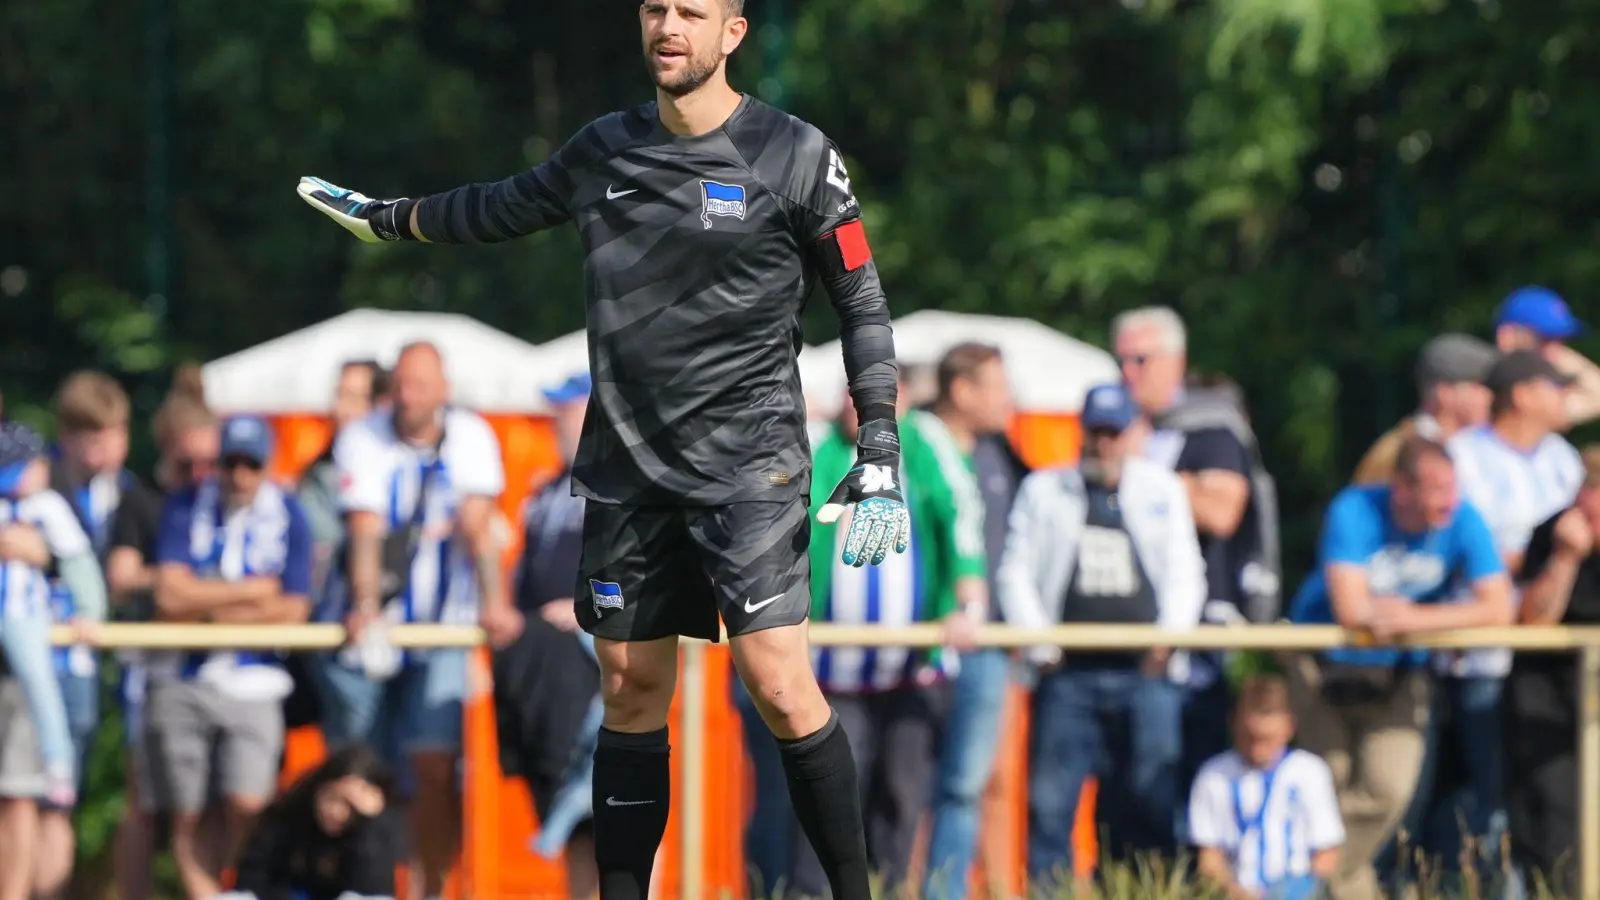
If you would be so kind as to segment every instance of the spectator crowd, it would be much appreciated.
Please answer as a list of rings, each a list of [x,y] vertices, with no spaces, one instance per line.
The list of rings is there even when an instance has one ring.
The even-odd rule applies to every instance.
[[[1600,445],[1579,451],[1562,434],[1600,415],[1600,369],[1565,344],[1583,328],[1555,293],[1527,287],[1505,299],[1490,343],[1461,333],[1434,337],[1417,358],[1418,410],[1378,440],[1325,511],[1314,570],[1295,590],[1281,584],[1276,495],[1240,388],[1188,372],[1185,323],[1164,306],[1126,311],[1111,324],[1121,381],[1092,387],[1083,403],[1079,460],[1031,472],[1006,435],[1014,412],[1001,349],[974,342],[948,349],[920,397],[901,370],[902,477],[914,525],[910,549],[872,568],[837,562],[848,520],[811,528],[812,619],[851,625],[941,624],[942,647],[817,647],[813,667],[857,758],[869,855],[884,884],[936,900],[964,898],[1013,683],[1030,689],[1027,873],[1034,885],[1069,887],[1084,877],[1072,835],[1090,778],[1107,855],[1190,857],[1197,873],[1234,898],[1384,897],[1418,849],[1515,897],[1539,879],[1562,889],[1576,886],[1576,670],[1570,658],[1490,649],[1442,653],[1386,644],[1413,634],[1477,626],[1600,622]],[[440,351],[424,341],[403,348],[391,370],[352,360],[334,384],[335,438],[293,484],[269,477],[278,447],[268,420],[213,413],[195,372],[182,372],[151,422],[159,459],[148,483],[127,469],[133,425],[128,395],[108,374],[80,371],[58,387],[52,439],[11,421],[0,433],[0,900],[68,896],[75,850],[72,817],[105,703],[122,709],[127,804],[116,835],[116,888],[125,900],[151,896],[149,859],[169,847],[187,897],[394,895],[397,864],[410,861],[416,898],[438,897],[461,846],[459,760],[469,668],[464,650],[395,648],[388,629],[409,622],[481,623],[495,648],[496,706],[504,769],[527,778],[541,825],[534,851],[567,861],[572,896],[595,893],[589,761],[601,719],[593,641],[578,628],[573,601],[584,504],[561,471],[525,504],[522,558],[507,579],[496,503],[505,488],[500,446],[485,419],[452,403]],[[1033,630],[1074,623],[1148,624],[1169,632],[1281,619],[1367,630],[1373,646],[1278,657],[1241,675],[1235,653],[1003,650],[975,645],[985,622]],[[828,882],[793,819],[778,749],[735,678],[756,790],[745,845],[754,891],[826,896]],[[344,622],[351,640],[330,653],[147,651],[106,657],[94,647],[104,620],[259,625]],[[814,484],[831,486],[852,463],[857,423],[850,403],[814,441]],[[589,396],[587,374],[548,388],[562,458],[571,464]],[[286,730],[316,723],[331,748],[326,761],[278,793]],[[52,649],[49,627],[68,624],[75,644]]]

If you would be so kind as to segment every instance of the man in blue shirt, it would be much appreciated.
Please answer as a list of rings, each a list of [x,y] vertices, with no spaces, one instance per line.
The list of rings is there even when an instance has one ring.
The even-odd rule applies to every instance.
[[[1443,445],[1416,437],[1401,447],[1390,484],[1346,487],[1327,509],[1319,550],[1320,569],[1309,577],[1292,602],[1291,617],[1294,622],[1331,623],[1368,632],[1379,642],[1426,632],[1510,624],[1512,614],[1509,577],[1488,529],[1478,511],[1460,500],[1454,467]],[[1384,646],[1341,650],[1294,659],[1289,673],[1301,747],[1324,757],[1333,770],[1348,839],[1330,889],[1335,900],[1374,900],[1382,896],[1371,861],[1403,816],[1422,766],[1431,694],[1427,650]],[[1464,602],[1443,603],[1465,593]]]
[[[152,786],[158,806],[172,814],[172,852],[189,898],[209,898],[218,893],[220,876],[275,790],[284,734],[282,703],[293,686],[274,654],[220,651],[169,653],[150,659],[144,715]],[[166,505],[158,543],[155,602],[163,621],[278,624],[302,622],[308,617],[312,546],[310,528],[295,498],[264,475],[273,442],[266,422],[244,416],[226,421],[222,431],[219,475],[174,495]],[[214,783],[226,807],[229,859],[201,861],[195,830]]]

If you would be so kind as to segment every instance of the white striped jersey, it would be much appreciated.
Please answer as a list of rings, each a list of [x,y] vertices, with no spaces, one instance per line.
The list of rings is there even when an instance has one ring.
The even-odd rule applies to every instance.
[[[474,565],[464,540],[455,527],[456,513],[463,499],[472,496],[498,497],[505,489],[500,444],[487,422],[475,413],[451,407],[444,412],[445,440],[436,458],[431,448],[420,448],[399,439],[394,430],[392,412],[385,409],[345,427],[336,440],[333,459],[340,475],[340,502],[343,510],[377,513],[386,531],[406,528],[412,518],[425,477],[428,481],[421,541],[412,563],[408,587],[386,614],[393,620],[411,622],[476,622],[478,598]]]
[[[1578,451],[1563,437],[1550,433],[1530,452],[1513,447],[1489,426],[1481,426],[1458,433],[1446,444],[1456,469],[1461,496],[1478,510],[1488,527],[1502,557],[1519,556],[1525,550],[1534,528],[1572,503],[1583,480],[1584,471]],[[1505,676],[1510,670],[1512,653],[1508,650],[1491,648],[1443,655],[1454,675]]]
[[[1310,875],[1312,854],[1344,844],[1345,835],[1331,771],[1325,760],[1307,751],[1290,749],[1271,768],[1255,769],[1238,752],[1228,751],[1210,759],[1201,768],[1192,787],[1189,808],[1189,839],[1196,847],[1218,849],[1225,854],[1241,887],[1260,890],[1287,878]]]
[[[67,500],[54,490],[45,490],[19,500],[0,498],[0,526],[16,523],[29,525],[39,530],[51,552],[58,559],[92,553],[92,544]],[[20,562],[0,562],[0,615],[8,617],[51,615],[52,588],[44,571]]]

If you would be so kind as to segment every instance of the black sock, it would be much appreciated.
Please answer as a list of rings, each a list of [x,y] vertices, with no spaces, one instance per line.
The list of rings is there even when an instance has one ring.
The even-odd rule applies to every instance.
[[[779,740],[792,805],[802,828],[815,851],[830,884],[833,900],[870,900],[869,872],[856,768],[849,742],[835,712],[824,726],[813,734],[794,740]]]
[[[654,859],[667,826],[670,798],[670,777],[668,729],[639,734],[623,733],[601,728],[594,754],[593,787],[593,823],[595,854],[602,900],[647,900]]]

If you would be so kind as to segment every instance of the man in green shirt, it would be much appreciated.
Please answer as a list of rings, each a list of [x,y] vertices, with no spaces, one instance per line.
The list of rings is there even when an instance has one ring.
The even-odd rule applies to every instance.
[[[839,560],[839,546],[849,521],[813,525],[810,547],[812,571],[812,619],[831,623],[894,626],[933,621],[947,622],[947,645],[965,648],[988,613],[982,500],[973,471],[972,450],[977,430],[944,395],[930,411],[905,409],[908,392],[902,384],[900,409],[901,483],[912,524],[909,550],[874,567],[848,567]],[[856,757],[867,827],[869,860],[891,891],[904,881],[918,824],[930,801],[947,696],[946,678],[954,673],[958,658],[949,648],[926,650],[904,647],[831,647],[812,650],[819,684],[840,718]],[[827,501],[827,489],[855,463],[856,424],[852,406],[846,403],[839,419],[814,450],[812,515]],[[794,885],[800,894],[819,895],[825,886],[820,868],[806,848],[798,848]]]

